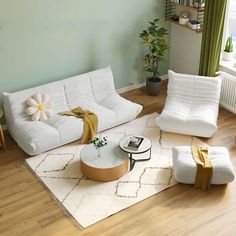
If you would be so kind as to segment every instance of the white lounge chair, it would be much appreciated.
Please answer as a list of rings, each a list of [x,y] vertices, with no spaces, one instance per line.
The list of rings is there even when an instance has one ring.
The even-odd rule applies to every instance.
[[[161,130],[169,132],[179,133],[189,135],[204,137],[211,137],[217,129],[217,119],[218,115],[221,84],[221,78],[217,77],[216,78],[190,75],[176,73],[170,70],[168,71],[169,77],[167,97],[164,109],[156,121]]]

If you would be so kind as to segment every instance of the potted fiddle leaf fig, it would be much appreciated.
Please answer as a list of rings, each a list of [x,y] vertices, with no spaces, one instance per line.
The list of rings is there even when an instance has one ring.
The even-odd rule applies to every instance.
[[[144,60],[145,66],[144,68],[146,72],[151,73],[151,76],[147,77],[146,80],[146,89],[148,94],[154,96],[159,95],[161,88],[162,80],[158,77],[159,71],[158,72],[159,62],[164,61],[165,61],[164,56],[166,51],[169,47],[169,46],[165,38],[165,37],[168,33],[166,29],[160,26],[160,22],[159,19],[154,19],[153,21],[149,22],[149,26],[140,33],[139,36],[142,40],[142,44],[146,45],[148,49],[148,53],[145,55]]]

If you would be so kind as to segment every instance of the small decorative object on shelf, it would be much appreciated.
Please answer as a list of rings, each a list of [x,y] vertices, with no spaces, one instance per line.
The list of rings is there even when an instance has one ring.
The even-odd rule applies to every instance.
[[[194,0],[196,1],[192,1],[194,2],[194,6],[197,8],[204,8],[205,6],[205,0]]]
[[[135,136],[131,136],[125,146],[125,148],[132,150],[138,150],[140,146],[143,141],[144,138]]]
[[[171,19],[175,21],[179,21],[179,16],[175,14],[174,13],[171,17]]]
[[[196,30],[198,29],[199,31],[201,29],[201,25],[200,22],[199,22],[195,20],[190,20],[188,23],[188,25],[191,29]]]
[[[202,32],[203,20],[204,20],[205,2],[204,0],[166,0],[166,12],[165,16],[166,20],[170,22],[193,31],[198,32],[196,33]]]
[[[225,48],[223,52],[223,60],[228,61],[232,61],[233,59],[233,46],[232,35],[228,37],[226,41]]]
[[[182,11],[181,13],[180,11],[179,20],[179,24],[184,25],[186,25],[188,23],[189,19],[189,13],[186,11]]]

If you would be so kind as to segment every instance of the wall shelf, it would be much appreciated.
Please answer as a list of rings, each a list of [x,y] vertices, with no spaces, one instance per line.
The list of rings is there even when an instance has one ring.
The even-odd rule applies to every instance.
[[[182,25],[177,22],[179,21],[175,21],[172,19],[167,19],[166,21],[174,24],[187,29],[193,31],[197,33],[201,33],[202,32],[202,28],[200,29],[193,29],[191,28],[187,25]]]
[[[170,1],[171,0],[166,0],[166,3],[167,1],[170,5],[171,4],[179,6],[184,7],[187,9],[192,10],[190,11],[200,12],[204,12],[205,10],[205,8],[201,7],[196,7],[192,6],[179,3]]]
[[[197,7],[188,5],[173,1],[167,0],[166,1],[166,21],[167,21],[174,24],[196,32],[197,33],[201,33],[202,31],[204,15],[205,8],[201,7]],[[179,23],[178,19],[177,21],[172,19],[173,15],[179,15],[181,11],[186,11],[188,12],[190,16],[190,20],[194,20],[200,23],[200,28],[194,29],[193,29],[186,24],[186,25],[179,24]]]

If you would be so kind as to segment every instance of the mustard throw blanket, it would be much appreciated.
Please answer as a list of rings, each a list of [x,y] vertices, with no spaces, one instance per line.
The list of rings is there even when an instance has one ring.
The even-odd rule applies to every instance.
[[[81,109],[83,108],[78,107],[70,111],[61,112],[59,113],[60,115],[73,116],[83,119],[83,124],[84,122],[83,128],[83,132],[82,143],[85,144],[90,142],[95,136],[97,132],[98,122],[98,120],[97,115],[92,112]]]
[[[197,165],[197,171],[195,181],[195,186],[196,188],[200,188],[203,190],[209,190],[210,188],[213,170],[212,165],[208,157],[208,148],[206,147],[199,147],[193,146],[192,149],[192,153],[195,161]]]

